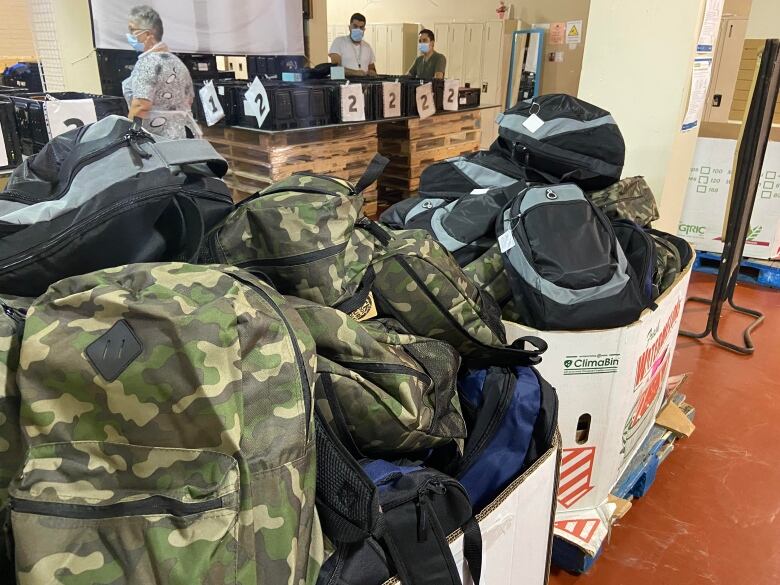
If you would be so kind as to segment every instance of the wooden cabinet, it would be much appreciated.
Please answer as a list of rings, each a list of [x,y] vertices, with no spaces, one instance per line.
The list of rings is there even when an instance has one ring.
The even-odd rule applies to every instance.
[[[453,79],[462,79],[464,72],[464,64],[466,33],[466,24],[462,23],[451,23],[449,26],[449,35],[447,52],[443,54],[447,57],[447,68],[446,77]]]
[[[448,57],[449,56],[450,24],[435,24],[433,29],[436,40],[436,50]]]

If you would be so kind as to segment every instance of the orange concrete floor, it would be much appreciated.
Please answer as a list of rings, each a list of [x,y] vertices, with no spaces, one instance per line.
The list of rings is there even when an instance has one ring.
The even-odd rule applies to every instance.
[[[747,358],[714,346],[710,340],[701,342],[680,336],[671,373],[692,372],[685,390],[689,402],[696,407],[696,431],[690,438],[678,442],[674,451],[659,469],[657,479],[646,496],[634,502],[634,506],[614,529],[604,552],[587,575],[577,577],[554,569],[550,585],[780,585],[780,291],[740,284],[736,296],[737,304],[765,312],[767,320],[754,334],[756,353]],[[720,336],[741,344],[741,330],[750,319],[724,310]],[[706,318],[706,306],[688,303],[682,328],[702,331]],[[711,297],[714,277],[694,273],[690,293]]]

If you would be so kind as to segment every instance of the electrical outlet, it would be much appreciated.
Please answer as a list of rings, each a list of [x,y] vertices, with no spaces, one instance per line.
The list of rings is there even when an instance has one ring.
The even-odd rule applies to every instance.
[[[488,91],[488,82],[483,82],[482,85],[482,93],[487,93]]]

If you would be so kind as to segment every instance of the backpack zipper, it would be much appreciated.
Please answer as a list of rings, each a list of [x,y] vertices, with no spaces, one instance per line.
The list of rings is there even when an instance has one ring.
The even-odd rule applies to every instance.
[[[190,503],[185,503],[166,496],[152,496],[145,499],[99,506],[91,505],[55,503],[33,501],[12,497],[9,502],[10,509],[15,512],[34,515],[78,519],[103,519],[133,516],[164,515],[182,517],[198,514],[224,507],[223,498],[217,498],[206,502]]]
[[[75,224],[33,251],[32,248],[16,255],[4,263],[0,265],[0,275],[18,266],[27,264],[35,260],[62,242],[66,242],[76,236],[75,232],[96,223],[100,223],[119,210],[123,211],[135,207],[138,203],[153,199],[162,194],[166,194],[170,191],[169,187],[146,190],[143,195],[119,201],[84,220]]]
[[[77,173],[87,165],[106,156],[127,143],[133,151],[142,158],[150,158],[152,155],[142,150],[138,145],[138,141],[143,138],[145,142],[153,142],[155,140],[142,131],[131,128],[120,139],[116,140],[101,148],[81,158],[75,166],[69,172],[68,179],[63,188],[58,186],[55,196],[45,200],[33,199],[21,192],[14,190],[10,190],[0,194],[0,200],[15,200],[16,198],[27,201],[31,203],[36,203],[48,202],[60,199],[69,189]]]
[[[254,260],[237,263],[234,265],[241,268],[297,266],[327,258],[333,256],[342,252],[346,249],[349,242],[346,241],[341,244],[323,249],[282,258],[273,258],[258,260]]]
[[[495,430],[502,422],[511,403],[513,396],[513,385],[510,381],[514,378],[506,375],[502,392],[501,399],[495,413],[491,416],[490,421],[484,432],[470,452],[462,458],[458,466],[456,475],[460,475],[468,469],[474,461],[482,452],[492,436]]]
[[[20,333],[21,328],[23,328],[26,318],[25,312],[10,306],[0,299],[0,306],[4,314],[8,317],[14,321],[17,333]]]
[[[227,274],[236,280],[256,291],[279,316],[287,328],[291,341],[296,361],[300,372],[301,378],[304,383],[302,390],[306,420],[305,425],[305,434],[308,442],[310,432],[310,425],[312,406],[312,397],[310,391],[311,388],[304,360],[297,342],[297,338],[294,330],[286,316],[282,310],[273,300],[268,293],[256,284],[237,274],[228,272]]]

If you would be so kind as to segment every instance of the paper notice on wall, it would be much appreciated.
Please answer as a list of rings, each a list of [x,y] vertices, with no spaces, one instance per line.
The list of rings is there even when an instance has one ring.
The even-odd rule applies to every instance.
[[[581,43],[582,37],[583,24],[583,20],[575,20],[573,21],[568,21],[566,24],[566,43],[570,45],[573,44],[577,44]]]
[[[682,131],[688,131],[698,126],[700,118],[707,95],[711,74],[712,58],[696,58],[694,62],[688,108],[686,112],[682,127]]]
[[[95,106],[93,99],[80,99],[76,100],[48,100],[43,103],[46,116],[50,138],[53,138],[63,133],[97,121]]]
[[[566,22],[556,22],[550,24],[549,31],[549,44],[554,45],[559,45],[564,44],[566,35]]]
[[[724,0],[707,0],[702,26],[697,45],[697,52],[704,53],[712,53],[718,35],[723,9]]]

